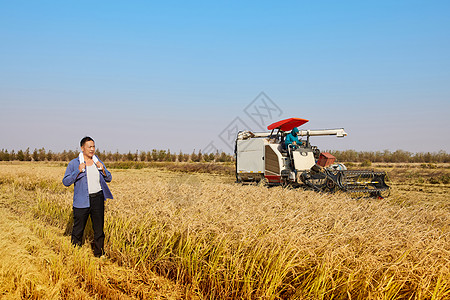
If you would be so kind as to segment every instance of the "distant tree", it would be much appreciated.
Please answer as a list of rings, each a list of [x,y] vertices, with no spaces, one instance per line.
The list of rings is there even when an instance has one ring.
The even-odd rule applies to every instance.
[[[436,162],[445,163],[450,162],[450,154],[447,154],[445,151],[441,150],[436,154]]]
[[[42,148],[38,150],[38,153],[39,161],[45,161],[46,155],[45,149],[43,148]]]
[[[152,149],[151,156],[152,161],[157,161],[158,159],[158,151],[156,149]]]
[[[0,153],[0,161],[8,161],[10,160],[10,156],[7,149],[2,149]]]
[[[49,161],[53,160],[53,156],[54,156],[52,151],[50,150],[49,150],[46,155],[47,160]]]
[[[210,156],[209,154],[203,154],[203,160],[206,162],[210,162],[211,161]]]
[[[193,162],[198,162],[199,160],[198,161],[198,156],[195,152],[195,149],[194,149],[191,155],[190,160]]]
[[[172,156],[170,152],[170,149],[168,149],[164,158],[164,161],[172,161]]]
[[[25,152],[24,155],[25,155],[24,160],[27,161],[31,161],[32,157],[31,159],[30,151],[29,147],[28,147]]]
[[[160,161],[165,161],[166,155],[166,151],[164,150],[159,150],[157,156],[157,160]]]
[[[140,153],[139,157],[140,161],[144,162],[145,160],[146,162],[146,156],[147,158],[146,152],[141,150]]]
[[[60,161],[67,161],[68,155],[67,157],[67,152],[65,149],[60,155]]]
[[[174,152],[174,154],[171,154],[171,160],[172,162],[176,162],[177,158],[177,156]]]
[[[11,150],[10,156],[10,160],[12,161],[16,160],[16,154],[14,150],[15,149]]]
[[[176,154],[172,154],[169,148],[167,151],[167,152],[165,160],[167,161],[174,162],[177,160],[177,156]]]
[[[69,161],[70,161],[76,158],[77,156],[78,158],[78,152],[77,150],[73,151],[75,150],[69,150],[67,153],[67,157]]]
[[[206,162],[213,162],[215,158],[215,155],[212,153],[208,153],[210,154],[203,154],[203,160]]]
[[[111,151],[108,151],[106,154],[105,160],[110,161],[114,160],[113,159],[113,153],[112,155]]]
[[[39,154],[37,149],[35,148],[32,154],[32,159],[35,161],[39,161]]]
[[[17,154],[17,160],[22,161],[26,160],[25,159],[25,156],[23,151],[21,150],[19,150]]]
[[[231,155],[226,154],[225,152],[221,152],[219,157],[215,159],[217,160],[215,161],[222,162],[228,162],[232,161],[232,159]]]
[[[113,161],[117,162],[118,161],[120,160],[121,156],[119,152],[118,151],[117,149],[116,152],[112,155],[113,157]]]
[[[134,156],[133,155],[130,150],[126,156],[126,160],[128,161],[132,161]]]
[[[96,154],[101,161],[105,161],[106,159],[106,154],[105,150],[101,151],[98,149],[96,149]]]

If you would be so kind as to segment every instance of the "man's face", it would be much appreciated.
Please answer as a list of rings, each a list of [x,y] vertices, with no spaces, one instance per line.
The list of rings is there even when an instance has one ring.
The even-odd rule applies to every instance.
[[[87,141],[81,148],[81,149],[86,156],[90,158],[92,158],[95,152],[95,145],[94,141]]]

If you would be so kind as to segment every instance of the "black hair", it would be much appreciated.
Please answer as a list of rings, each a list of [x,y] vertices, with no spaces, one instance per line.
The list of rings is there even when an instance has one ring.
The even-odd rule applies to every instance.
[[[87,141],[91,141],[95,142],[91,137],[87,136],[85,136],[85,137],[81,139],[80,144],[81,147],[85,146],[84,145]]]

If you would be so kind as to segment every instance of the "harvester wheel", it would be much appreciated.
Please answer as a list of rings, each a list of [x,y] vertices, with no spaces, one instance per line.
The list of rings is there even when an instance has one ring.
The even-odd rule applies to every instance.
[[[263,186],[267,186],[269,185],[269,181],[265,178],[262,178],[259,182],[258,180],[258,185]]]
[[[288,177],[282,177],[281,180],[281,185],[284,189],[285,188],[289,186],[289,182]]]
[[[327,178],[326,183],[326,187],[330,192],[334,192],[335,191],[336,185],[334,181],[329,178]]]

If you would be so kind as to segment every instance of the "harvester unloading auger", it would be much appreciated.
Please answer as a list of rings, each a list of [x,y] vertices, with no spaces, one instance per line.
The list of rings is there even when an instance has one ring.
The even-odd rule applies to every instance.
[[[368,194],[377,197],[385,197],[389,195],[390,188],[386,183],[386,172],[378,172],[367,170],[348,170],[344,164],[335,162],[335,157],[328,153],[321,153],[317,147],[310,144],[310,137],[317,136],[332,135],[343,137],[348,134],[342,129],[312,130],[301,130],[296,134],[300,137],[306,137],[302,144],[295,147],[284,147],[286,134],[294,128],[305,124],[309,120],[297,118],[291,118],[268,125],[269,132],[258,133],[249,131],[242,131],[238,133],[235,146],[236,164],[236,182],[252,182],[265,181],[268,185],[303,186],[318,191],[327,191],[332,192],[338,190],[348,192]]]

